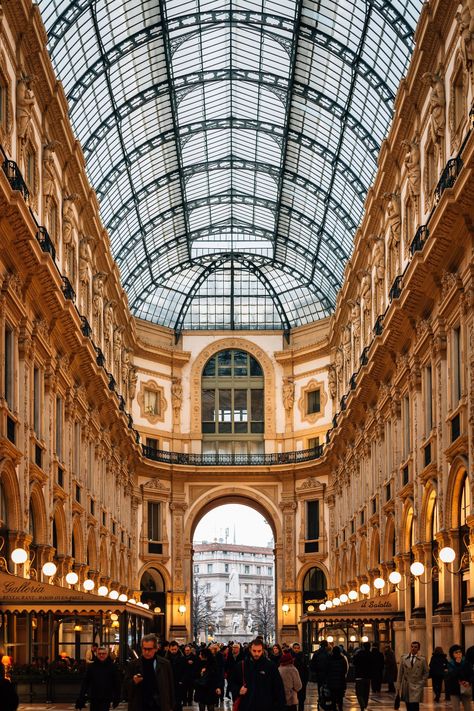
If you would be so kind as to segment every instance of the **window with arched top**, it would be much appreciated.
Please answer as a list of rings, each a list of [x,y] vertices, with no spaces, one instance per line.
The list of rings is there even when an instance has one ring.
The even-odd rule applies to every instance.
[[[303,603],[305,611],[312,611],[311,608],[316,606],[318,602],[326,599],[327,580],[323,571],[317,567],[312,567],[307,572],[303,581]]]
[[[2,482],[0,479],[0,529],[8,529],[8,524],[7,503],[5,490]]]
[[[203,454],[258,454],[264,452],[264,380],[262,368],[256,359],[243,350],[223,350],[212,356],[205,365],[202,374],[202,420]]]

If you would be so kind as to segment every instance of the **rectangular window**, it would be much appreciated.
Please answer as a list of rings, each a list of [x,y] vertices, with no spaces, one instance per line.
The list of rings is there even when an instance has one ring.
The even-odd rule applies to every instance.
[[[41,371],[35,366],[33,376],[33,421],[34,431],[37,437],[41,438],[41,411],[42,407],[41,398]]]
[[[202,429],[203,433],[214,433],[215,431],[216,412],[215,401],[215,390],[202,390]]]
[[[205,590],[205,591],[208,595],[211,591],[211,587],[210,583],[206,583]]]
[[[319,548],[320,524],[319,518],[320,514],[320,500],[306,501],[306,533],[305,552],[318,552]]]
[[[229,571],[229,565],[230,564],[226,563],[224,565],[224,572],[228,573]]]
[[[13,410],[14,371],[14,352],[13,348],[14,338],[13,331],[7,327],[5,329],[5,360],[4,383],[4,393],[6,401],[10,410]]]
[[[161,504],[157,502],[148,502],[148,537],[149,541],[161,541]]]
[[[151,438],[147,437],[146,440],[146,447],[156,453],[159,449],[159,440],[155,438]]]
[[[267,567],[267,575],[272,576],[273,571],[271,566]]]
[[[456,408],[461,398],[462,390],[462,380],[461,357],[461,332],[459,327],[453,330],[452,359],[452,368],[453,378],[452,382],[453,400],[453,408]]]
[[[425,437],[428,437],[432,429],[433,425],[433,403],[432,380],[432,369],[430,365],[425,368],[425,396],[424,400],[425,416]]]
[[[81,479],[81,422],[75,422],[74,427],[74,450],[73,454],[74,462],[74,472],[79,480]]]
[[[229,587],[230,587],[229,583],[226,583],[225,586],[225,592],[228,593],[229,593]]]
[[[307,447],[309,449],[314,449],[319,446],[319,437],[308,438]]]
[[[256,573],[257,575],[261,575],[261,566],[257,566],[256,569]]]
[[[211,563],[212,564],[207,564],[207,573],[213,573],[213,564]]]
[[[410,401],[408,396],[403,398],[402,404],[403,406],[402,414],[403,434],[403,458],[406,459],[411,451],[411,438],[410,415]]]
[[[62,451],[63,429],[63,402],[61,397],[57,396],[56,398],[55,439],[55,446],[56,454],[59,459],[62,459]]]
[[[159,393],[154,390],[145,389],[144,396],[144,405],[145,413],[149,415],[160,415],[160,406]]]
[[[250,391],[251,403],[251,432],[255,434],[263,433],[264,429],[263,425],[264,421],[264,412],[263,389],[254,389],[253,387]]]
[[[250,574],[250,566],[246,565],[244,567],[244,574]]]
[[[198,574],[199,572],[199,565],[194,565],[194,573]]]
[[[319,413],[321,408],[321,394],[319,389],[308,392],[306,393],[307,399],[307,414]]]

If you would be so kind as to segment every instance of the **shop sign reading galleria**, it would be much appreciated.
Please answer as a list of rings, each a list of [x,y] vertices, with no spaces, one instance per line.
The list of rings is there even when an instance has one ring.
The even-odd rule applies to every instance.
[[[46,584],[36,580],[26,579],[0,572],[0,603],[37,602],[56,602],[91,601],[91,596],[80,591],[65,588],[55,585]]]

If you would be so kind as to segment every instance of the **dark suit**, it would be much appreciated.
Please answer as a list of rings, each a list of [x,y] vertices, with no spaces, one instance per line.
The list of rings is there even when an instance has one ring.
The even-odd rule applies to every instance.
[[[148,698],[144,698],[143,691],[144,682],[137,684],[134,683],[133,676],[137,674],[143,675],[143,660],[141,656],[139,659],[131,661],[127,666],[124,684],[124,692],[128,702],[128,711],[143,711],[147,709],[153,708],[152,700]],[[160,711],[172,711],[175,704],[174,691],[174,683],[172,671],[170,663],[165,659],[157,655],[154,657],[154,667],[155,679]]]

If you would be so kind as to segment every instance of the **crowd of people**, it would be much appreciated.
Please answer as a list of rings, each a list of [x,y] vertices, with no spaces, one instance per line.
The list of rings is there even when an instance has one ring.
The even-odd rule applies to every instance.
[[[366,642],[359,648],[347,653],[343,647],[322,641],[317,651],[307,661],[299,643],[267,646],[259,636],[247,645],[232,640],[228,645],[180,644],[176,641],[162,642],[152,633],[141,639],[141,653],[136,655],[122,670],[108,648],[94,643],[86,655],[87,668],[75,709],[82,709],[89,702],[91,711],[109,711],[110,707],[116,708],[123,698],[128,701],[128,711],[180,711],[196,702],[200,711],[216,711],[226,697],[232,700],[233,708],[239,711],[304,711],[308,680],[316,682],[318,690],[318,706],[321,711],[342,711],[348,677],[355,682],[355,691],[361,711],[368,708],[370,691],[379,695],[385,682],[387,692],[394,695],[394,709],[404,702],[408,711],[419,711],[427,679],[431,677],[435,704],[440,701],[443,690],[454,711],[471,711],[474,676],[474,646],[465,653],[460,645],[452,645],[447,655],[441,647],[436,647],[429,663],[421,653],[419,642],[413,640],[408,654],[402,655],[398,664],[390,644],[381,652],[378,644]],[[8,711],[16,711],[18,698],[11,683],[6,679],[0,678],[2,697]]]
[[[231,699],[234,705],[238,699],[239,711],[303,711],[310,668],[298,642],[290,646],[276,644],[268,649],[260,637],[247,644],[231,642],[226,646],[213,643],[208,646],[191,644],[179,645],[177,641],[161,642],[152,634],[144,636],[141,641],[141,655],[128,663],[122,680],[106,648],[94,645],[88,659],[89,663],[76,706],[80,710],[90,700],[90,711],[108,711],[111,705],[115,708],[122,697],[128,701],[128,711],[182,711],[183,707],[197,702],[200,711],[215,711],[225,697]]]

